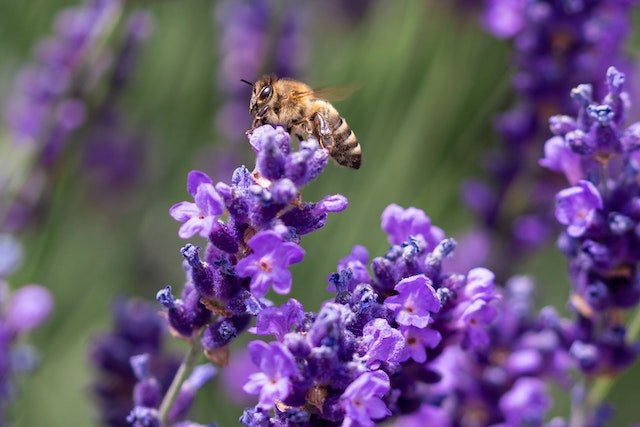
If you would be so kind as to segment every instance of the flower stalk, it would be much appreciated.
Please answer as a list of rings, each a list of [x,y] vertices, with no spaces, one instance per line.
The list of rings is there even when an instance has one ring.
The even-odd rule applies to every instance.
[[[170,386],[163,399],[159,409],[159,418],[163,427],[170,427],[169,418],[170,412],[179,394],[183,384],[187,379],[195,367],[202,352],[202,346],[200,343],[200,334],[198,334],[191,340],[191,344]]]

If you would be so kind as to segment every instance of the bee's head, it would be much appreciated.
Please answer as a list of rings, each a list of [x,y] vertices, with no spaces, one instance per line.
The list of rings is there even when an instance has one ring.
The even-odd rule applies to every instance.
[[[274,75],[265,75],[253,84],[253,90],[249,108],[251,115],[255,117],[261,117],[265,115],[268,109],[268,105],[274,96],[274,91],[273,84],[277,81],[277,77]]]

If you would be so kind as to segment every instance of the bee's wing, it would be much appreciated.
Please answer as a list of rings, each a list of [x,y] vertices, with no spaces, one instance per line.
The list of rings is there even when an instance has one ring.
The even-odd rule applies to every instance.
[[[352,95],[358,88],[358,87],[351,85],[345,86],[333,86],[323,87],[306,91],[298,91],[294,92],[294,97],[299,98],[303,98],[308,97],[330,101],[341,101],[346,99]]]
[[[342,86],[331,86],[318,88],[313,90],[314,97],[325,100],[330,101],[342,101],[350,97],[359,88],[354,85],[344,85]]]

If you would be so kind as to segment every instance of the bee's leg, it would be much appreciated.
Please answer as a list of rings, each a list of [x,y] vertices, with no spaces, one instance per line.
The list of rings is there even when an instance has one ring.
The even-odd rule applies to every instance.
[[[295,123],[288,129],[288,132],[296,137],[301,141],[305,139],[311,132],[309,128],[309,124],[307,120],[303,120]]]
[[[322,114],[316,113],[312,119],[314,121],[316,130],[320,140],[319,141],[322,146],[327,149],[331,150],[334,144],[334,140],[332,131],[326,120]]]
[[[263,118],[257,117],[255,117],[250,128],[244,133],[247,135],[251,135],[252,132],[257,128],[265,124]]]

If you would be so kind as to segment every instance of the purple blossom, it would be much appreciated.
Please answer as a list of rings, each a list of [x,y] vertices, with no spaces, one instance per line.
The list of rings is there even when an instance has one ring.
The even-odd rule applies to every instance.
[[[304,311],[302,306],[296,299],[289,299],[286,303],[279,307],[269,307],[264,309],[258,313],[256,321],[256,327],[251,332],[262,335],[273,334],[281,342],[284,335],[291,331],[291,328],[300,324],[304,317]]]
[[[586,230],[593,225],[597,219],[597,214],[598,210],[603,208],[603,201],[597,189],[592,183],[582,180],[575,186],[561,191],[556,198],[556,209],[555,214],[557,219],[561,224],[566,225],[568,234],[573,237],[579,237],[584,234]]]
[[[400,358],[400,361],[405,361],[411,359],[418,363],[422,363],[426,362],[427,358],[426,348],[433,349],[441,342],[442,338],[441,334],[436,330],[425,328],[407,327],[403,332],[405,343],[403,354]]]
[[[185,239],[191,237],[197,233],[206,238],[212,231],[217,222],[217,217],[221,215],[224,211],[224,207],[221,198],[215,189],[210,178],[202,172],[198,171],[191,171],[188,176],[187,188],[190,194],[194,197],[195,203],[189,202],[180,202],[172,206],[170,210],[170,215],[176,220],[183,223],[178,233],[180,237]]]
[[[461,316],[461,328],[467,331],[467,337],[469,344],[473,347],[487,347],[489,343],[489,336],[484,327],[489,324],[495,319],[497,312],[495,308],[486,301],[480,299],[476,299],[471,304],[466,307]]]
[[[260,395],[259,406],[267,409],[273,407],[276,401],[284,399],[288,396],[291,390],[291,377],[295,375],[297,371],[294,358],[288,350],[281,344],[276,342],[269,344],[259,341],[252,341],[248,346],[253,363],[260,368],[260,372],[252,374],[244,387],[245,392]]]
[[[389,376],[383,371],[378,371],[362,373],[354,382],[350,384],[341,397],[341,404],[345,411],[345,416],[342,427],[361,426],[374,426],[374,420],[383,418],[392,414],[382,399],[390,389]]]
[[[412,207],[405,209],[395,204],[391,204],[383,211],[381,219],[382,223],[382,228],[387,234],[389,243],[394,244],[401,244],[411,236],[424,238],[427,244],[428,248],[432,248],[444,238],[444,232],[439,228],[431,225],[430,220],[423,211]]]
[[[359,245],[355,245],[349,255],[341,259],[338,263],[338,272],[349,271],[348,283],[346,283],[346,287],[350,292],[354,289],[356,285],[363,283],[371,283],[371,278],[367,266],[369,257],[367,249]],[[332,274],[327,277],[329,284],[327,288],[328,291],[336,291],[336,287],[334,282],[335,278],[334,274]]]
[[[397,322],[402,325],[423,328],[427,326],[431,318],[431,314],[440,310],[440,302],[433,287],[430,279],[423,275],[416,275],[401,280],[395,287],[398,295],[390,297],[385,300],[385,305],[393,311]]]
[[[385,256],[373,259],[373,275],[368,274],[368,253],[358,246],[340,264],[337,272],[329,277],[337,289],[335,300],[325,303],[318,313],[307,312],[293,328],[284,309],[266,308],[259,314],[258,328],[276,332],[278,344],[286,348],[295,361],[296,374],[287,376],[288,386],[286,396],[275,403],[275,410],[266,412],[262,404],[245,412],[241,421],[246,425],[264,425],[294,422],[305,423],[326,422],[345,425],[373,425],[373,420],[392,414],[405,414],[419,408],[425,396],[415,391],[425,389],[423,385],[437,382],[439,377],[431,365],[437,362],[444,349],[464,343],[473,351],[480,351],[478,346],[474,347],[477,336],[492,337],[488,334],[495,317],[476,307],[485,304],[490,312],[499,299],[494,286],[494,274],[488,270],[479,267],[464,275],[443,272],[442,263],[457,247],[452,239],[443,239],[429,249],[425,238],[410,236],[399,245],[392,245]],[[370,400],[376,403],[370,408],[366,402],[353,408],[347,402],[351,394],[373,385],[363,379],[381,377],[393,379]],[[353,283],[356,268],[370,283]],[[388,407],[378,398],[392,390]],[[297,320],[303,311],[295,304],[293,311]],[[261,326],[260,316],[264,314],[269,321]],[[416,210],[415,217],[427,217]],[[274,376],[261,369],[262,376]],[[467,320],[475,315],[479,320]]]
[[[551,400],[548,394],[546,386],[540,379],[524,377],[518,380],[514,385],[512,389],[501,398],[499,405],[505,417],[507,425],[511,425],[515,426],[525,424],[539,425],[543,421],[547,411],[551,406]]]
[[[545,157],[539,161],[540,166],[556,172],[563,172],[570,184],[576,184],[583,175],[581,164],[580,156],[572,151],[565,143],[564,139],[558,135],[546,141],[544,148]]]
[[[525,10],[528,0],[488,0],[483,19],[483,23],[487,29],[493,33],[496,37],[503,38],[507,38],[512,37],[521,31],[525,25]]]
[[[290,291],[291,283],[291,274],[288,269],[289,265],[302,261],[305,252],[298,245],[292,242],[284,242],[278,234],[272,231],[261,231],[249,240],[248,245],[253,250],[252,254],[242,259],[236,266],[237,273],[242,277],[251,277],[251,290],[254,295],[260,297],[266,294],[270,286],[279,294],[285,294]]]
[[[363,345],[366,349],[365,356],[367,366],[376,370],[380,365],[382,361],[393,365],[399,361],[405,347],[403,335],[396,329],[392,328],[386,320],[378,318],[371,321],[364,326],[363,333]]]
[[[49,291],[45,288],[39,285],[26,285],[13,292],[6,308],[5,319],[8,327],[17,333],[24,333],[36,328],[46,320],[49,316],[53,307],[53,298]]]

